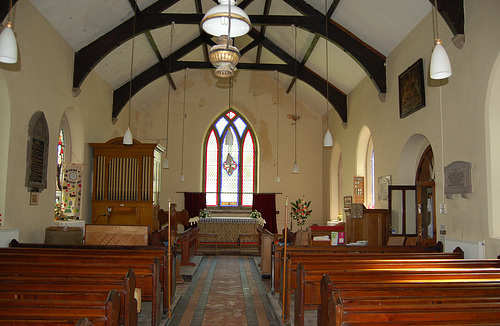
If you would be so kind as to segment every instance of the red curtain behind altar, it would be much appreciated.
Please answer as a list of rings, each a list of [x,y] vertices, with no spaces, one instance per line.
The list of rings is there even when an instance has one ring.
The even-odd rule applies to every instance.
[[[193,217],[198,216],[200,210],[206,208],[206,195],[204,192],[200,193],[193,193],[185,192],[184,194],[185,204],[185,208],[188,212],[189,214],[189,218]]]
[[[276,209],[275,194],[274,193],[270,194],[254,194],[253,197],[252,211],[257,210],[261,213],[263,218],[266,222],[264,228],[270,231],[271,233],[276,234],[277,232],[276,213]]]

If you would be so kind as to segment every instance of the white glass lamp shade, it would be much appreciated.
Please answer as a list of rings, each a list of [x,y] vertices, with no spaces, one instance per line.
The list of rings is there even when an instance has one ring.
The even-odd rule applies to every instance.
[[[128,127],[124,135],[123,140],[123,144],[126,145],[133,145],[133,138],[132,133],[130,129],[130,127]]]
[[[12,29],[12,25],[9,21],[3,30],[0,35],[0,62],[4,63],[13,64],[17,62],[18,58],[18,53],[17,44],[16,40],[15,35]]]
[[[430,69],[430,77],[433,79],[444,79],[450,77],[452,73],[451,65],[446,51],[442,45],[442,41],[437,38],[436,43],[431,56]]]
[[[297,162],[295,160],[293,167],[293,171],[292,169],[293,174],[298,174],[299,172],[299,167]]]
[[[278,183],[280,182],[280,178],[278,174],[276,174],[275,178],[275,182]]]
[[[169,169],[169,162],[167,157],[166,156],[163,162],[163,166],[162,164],[163,169]]]
[[[332,147],[333,145],[333,138],[329,129],[327,129],[327,130],[324,137],[324,147]]]
[[[179,180],[180,182],[184,182],[184,174],[182,173],[181,172]]]
[[[229,11],[229,5],[231,5],[231,24],[230,37],[237,37],[242,36],[248,33],[251,27],[251,23],[249,18],[245,11],[234,4],[237,2],[234,0],[219,0],[220,4],[207,11],[201,22],[202,29],[207,33],[214,36],[228,35]]]

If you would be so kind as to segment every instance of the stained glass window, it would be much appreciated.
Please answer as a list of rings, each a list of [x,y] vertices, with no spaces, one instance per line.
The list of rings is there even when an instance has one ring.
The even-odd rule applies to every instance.
[[[238,113],[233,110],[229,110],[216,119],[209,130],[205,146],[205,159],[204,178],[207,206],[213,207],[226,208],[251,207],[256,183],[255,173],[256,169],[256,153],[255,138],[248,123]]]
[[[62,171],[62,166],[64,162],[64,152],[65,154],[64,146],[65,148],[64,133],[62,129],[61,128],[59,135],[57,149],[57,173],[56,188],[58,191],[62,191],[61,186],[63,178]]]

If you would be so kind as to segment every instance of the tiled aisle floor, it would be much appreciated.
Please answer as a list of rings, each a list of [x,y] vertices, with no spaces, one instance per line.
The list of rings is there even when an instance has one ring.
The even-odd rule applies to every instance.
[[[202,326],[223,325],[233,325],[237,326],[248,325],[277,325],[274,320],[267,294],[259,272],[252,257],[244,256],[210,256],[202,259],[190,283],[174,309],[169,325],[198,325]]]

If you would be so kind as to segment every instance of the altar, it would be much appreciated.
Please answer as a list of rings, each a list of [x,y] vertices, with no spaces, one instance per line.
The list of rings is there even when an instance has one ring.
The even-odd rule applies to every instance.
[[[259,226],[256,219],[252,218],[238,217],[212,217],[208,218],[200,218],[198,224],[200,234],[218,234],[218,243],[231,242],[237,243],[239,234],[258,234],[257,229]]]

